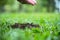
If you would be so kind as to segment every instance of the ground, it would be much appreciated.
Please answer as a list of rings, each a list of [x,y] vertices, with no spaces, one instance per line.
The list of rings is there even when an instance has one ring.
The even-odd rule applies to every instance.
[[[17,13],[9,13],[11,14],[6,13],[4,14],[0,14],[1,15],[0,18],[0,24],[1,32],[3,35],[1,38],[8,40],[8,39],[13,40],[17,40],[21,38],[21,40],[52,40],[50,39],[56,40],[54,39],[59,40],[60,30],[60,14],[48,13],[19,13],[21,14]],[[17,29],[10,29],[12,28],[9,29],[5,28],[9,25],[11,25],[15,23],[31,23],[38,24],[42,27],[38,28],[34,28],[30,29],[26,28],[25,30]],[[14,34],[14,38],[13,36]],[[8,36],[9,35],[11,36]],[[7,39],[7,37],[8,37],[8,38]]]

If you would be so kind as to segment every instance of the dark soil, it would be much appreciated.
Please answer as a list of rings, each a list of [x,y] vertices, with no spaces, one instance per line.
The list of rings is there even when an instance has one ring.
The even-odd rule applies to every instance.
[[[33,28],[40,27],[39,24],[27,23],[21,23],[23,24],[19,23],[16,23],[10,26],[13,28],[18,28],[25,29],[26,27],[28,28],[32,28],[35,27]]]

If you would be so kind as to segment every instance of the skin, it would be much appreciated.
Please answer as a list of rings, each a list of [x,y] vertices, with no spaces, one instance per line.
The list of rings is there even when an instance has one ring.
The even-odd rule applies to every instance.
[[[34,0],[18,0],[20,3],[25,4],[35,5],[36,3],[36,1]]]

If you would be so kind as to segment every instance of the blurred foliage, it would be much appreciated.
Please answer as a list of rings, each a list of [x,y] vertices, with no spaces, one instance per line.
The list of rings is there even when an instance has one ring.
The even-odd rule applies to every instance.
[[[17,0],[0,0],[0,5],[4,5],[8,4],[9,5],[10,4],[11,5]]]
[[[0,6],[3,5],[5,5],[7,1],[8,0],[0,0]]]
[[[27,5],[27,4],[21,4],[21,3],[19,3],[17,0],[0,0],[0,40],[60,40],[60,15],[59,14],[50,13],[49,15],[48,13],[45,13],[47,11],[47,6],[46,5],[50,5],[50,4],[48,4],[49,3],[48,0],[36,0],[37,1],[37,4],[35,6]],[[35,23],[35,24],[39,24],[40,25],[40,28],[32,28],[32,29],[28,29],[28,28],[24,29],[24,30],[18,28],[17,29],[12,29],[10,25],[14,24],[14,23],[26,23],[27,21],[28,23]],[[1,11],[6,13],[1,13]],[[14,12],[14,13],[11,13],[11,12]],[[41,13],[41,12],[44,12],[44,13]],[[51,7],[50,9],[52,9]],[[20,12],[20,14],[18,14]],[[50,6],[48,7],[49,8]],[[18,12],[18,13],[15,13]],[[9,25],[9,28],[8,28]],[[53,2],[52,2],[53,3]],[[22,12],[22,13],[21,12]]]
[[[45,14],[47,13],[43,14],[37,13],[38,14],[34,13],[36,14],[27,14],[23,13],[19,14],[13,14],[15,13],[11,14],[5,13],[7,14],[0,14],[0,39],[3,40],[59,40],[60,38],[60,15],[58,14]],[[15,23],[27,23],[25,22],[39,24],[40,26],[40,28],[35,28],[29,29],[27,28],[24,30],[17,28],[19,29],[12,29],[10,26],[11,25]],[[9,25],[9,28],[7,28],[8,26]]]
[[[50,5],[51,3],[49,3],[49,0],[36,0],[37,1],[37,4],[35,6],[27,5],[26,4],[22,4],[18,2],[17,0],[0,0],[0,5],[2,5],[0,6],[1,7],[1,6],[4,6],[4,7],[2,7],[2,10],[4,8],[5,9],[5,12],[47,12],[47,9],[48,8],[47,5]],[[52,3],[54,3],[52,2]],[[52,7],[50,9],[52,8]],[[0,9],[1,9],[1,8]]]

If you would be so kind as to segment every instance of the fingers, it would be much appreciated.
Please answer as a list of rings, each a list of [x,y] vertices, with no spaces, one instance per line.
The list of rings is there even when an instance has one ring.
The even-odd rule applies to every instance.
[[[36,1],[34,0],[18,0],[20,3],[25,4],[35,5],[36,3]]]
[[[36,3],[36,1],[34,0],[27,0],[25,1],[29,3],[27,4],[35,5]]]

